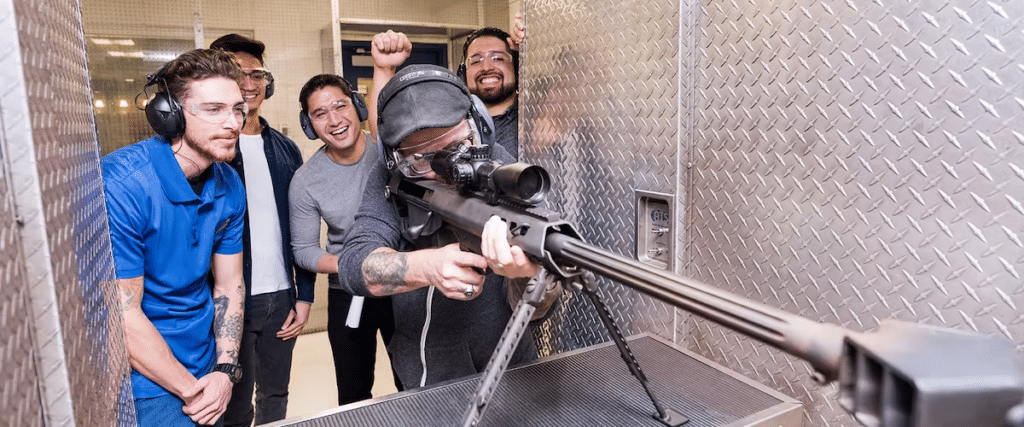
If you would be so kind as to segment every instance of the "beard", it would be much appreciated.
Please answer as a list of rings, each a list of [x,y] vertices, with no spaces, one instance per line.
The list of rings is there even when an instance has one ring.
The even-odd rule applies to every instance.
[[[215,139],[211,138],[205,140],[201,143],[194,140],[186,136],[183,141],[194,151],[210,162],[229,162],[236,156],[235,142],[228,145],[223,139],[219,138]],[[237,141],[238,136],[236,132],[233,141]],[[224,146],[217,145],[222,143]]]
[[[513,82],[507,82],[509,83],[504,83],[498,88],[479,91],[476,95],[487,105],[500,103],[508,99],[509,97],[514,96],[517,91],[517,85]]]

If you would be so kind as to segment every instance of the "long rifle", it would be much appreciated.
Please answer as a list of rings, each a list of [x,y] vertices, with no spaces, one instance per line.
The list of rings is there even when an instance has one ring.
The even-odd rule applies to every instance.
[[[537,278],[524,296],[525,305],[556,280],[580,283],[580,277],[586,270],[600,274],[646,294],[730,328],[809,362],[821,383],[839,381],[838,403],[865,426],[959,427],[964,426],[1024,426],[1024,371],[1013,343],[1000,337],[898,321],[883,321],[877,333],[860,333],[832,324],[813,321],[610,252],[586,243],[577,231],[558,214],[539,206],[550,188],[550,179],[542,167],[521,163],[503,165],[490,159],[488,147],[453,146],[434,155],[432,168],[445,181],[393,179],[388,191],[409,209],[404,232],[409,239],[438,234],[449,235],[472,251],[489,217],[497,216],[509,223],[511,242],[544,266],[548,278]],[[493,393],[504,367],[491,378],[486,377],[471,404],[467,425],[475,425],[485,408],[487,389]],[[679,415],[662,409],[652,395],[660,421],[675,426]],[[506,333],[520,333],[527,321],[513,317]],[[498,347],[491,363],[501,363]],[[585,280],[579,287],[594,290]],[[603,304],[594,301],[600,315]],[[644,382],[642,371],[633,373]]]

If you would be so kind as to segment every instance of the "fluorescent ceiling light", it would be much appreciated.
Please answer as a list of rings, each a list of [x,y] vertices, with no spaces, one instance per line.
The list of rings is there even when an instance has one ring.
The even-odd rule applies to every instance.
[[[109,51],[106,53],[110,56],[114,57],[137,58],[141,58],[146,57],[144,53],[140,51],[129,52],[115,51]]]
[[[145,60],[152,61],[167,62],[177,58],[178,54],[173,53],[159,52],[147,52],[144,57]]]
[[[135,46],[134,41],[130,39],[115,39],[95,38],[90,39],[94,44],[107,46],[111,46],[115,45],[120,46]]]

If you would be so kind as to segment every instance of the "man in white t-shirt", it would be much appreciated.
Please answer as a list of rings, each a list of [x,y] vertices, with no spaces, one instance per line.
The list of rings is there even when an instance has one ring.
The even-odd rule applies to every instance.
[[[251,426],[254,419],[257,425],[284,419],[286,414],[292,355],[296,338],[307,322],[314,292],[315,274],[295,266],[291,246],[288,193],[292,177],[302,163],[301,152],[294,142],[271,127],[258,113],[262,102],[273,95],[274,79],[263,60],[265,45],[261,42],[236,34],[228,34],[212,42],[211,48],[234,53],[243,73],[239,86],[248,108],[245,125],[242,129],[235,158],[230,162],[245,183],[247,208],[244,235],[244,274],[247,291],[243,335],[240,346],[239,363],[242,374],[232,393],[232,397],[224,417],[224,426]],[[251,401],[255,389],[255,408]]]

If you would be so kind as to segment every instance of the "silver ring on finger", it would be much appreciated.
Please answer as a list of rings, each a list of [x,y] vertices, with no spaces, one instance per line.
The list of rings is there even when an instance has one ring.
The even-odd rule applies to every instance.
[[[505,266],[501,263],[495,263],[494,266],[495,269],[501,269]]]
[[[467,297],[472,297],[475,293],[475,286],[471,284],[466,284],[465,290],[464,291],[464,295]]]

